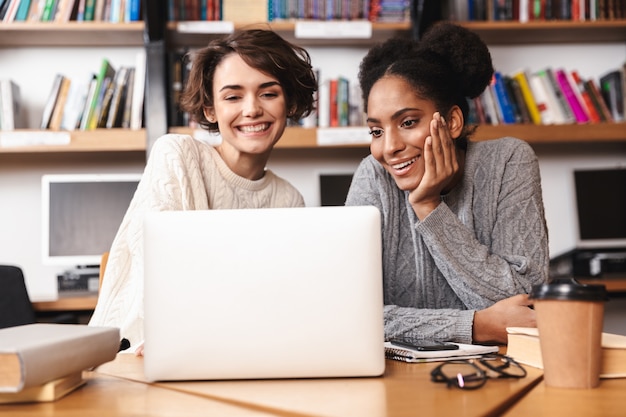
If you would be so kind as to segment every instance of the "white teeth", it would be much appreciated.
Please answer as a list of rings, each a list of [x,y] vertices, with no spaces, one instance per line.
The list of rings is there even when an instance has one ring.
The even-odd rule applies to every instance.
[[[410,160],[399,164],[393,165],[392,164],[392,168],[397,169],[401,169],[413,163],[417,160],[417,157],[415,157]]]
[[[250,126],[251,125],[245,126],[241,126],[240,129],[243,132],[250,133],[259,132],[263,131],[268,128],[268,124],[258,124],[260,125],[256,125]]]

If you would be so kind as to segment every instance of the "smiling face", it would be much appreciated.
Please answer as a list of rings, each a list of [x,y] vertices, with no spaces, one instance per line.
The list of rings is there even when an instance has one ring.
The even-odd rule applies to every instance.
[[[286,100],[283,89],[277,78],[259,71],[245,63],[238,54],[234,53],[225,57],[216,67],[213,80],[214,108],[204,110],[208,120],[216,120],[223,140],[222,147],[228,154],[237,158],[248,156],[261,156],[265,157],[264,164],[272,148],[284,132],[287,117]]]
[[[402,190],[414,190],[421,181],[425,171],[423,152],[425,139],[430,135],[430,123],[437,109],[432,101],[418,98],[413,87],[402,78],[395,76],[384,76],[373,85],[368,98],[368,106],[367,123],[372,134],[371,153],[376,160],[392,175],[398,187]]]

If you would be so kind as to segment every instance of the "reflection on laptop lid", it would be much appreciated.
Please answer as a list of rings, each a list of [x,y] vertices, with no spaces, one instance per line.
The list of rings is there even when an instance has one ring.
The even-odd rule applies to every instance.
[[[375,207],[312,207],[298,208],[185,211],[150,213],[144,222],[145,256],[145,377],[150,380],[192,380],[380,376],[384,371],[382,269],[380,227],[380,214]]]

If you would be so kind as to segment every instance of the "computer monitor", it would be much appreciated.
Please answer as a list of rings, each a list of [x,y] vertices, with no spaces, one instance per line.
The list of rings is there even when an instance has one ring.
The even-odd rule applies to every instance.
[[[626,248],[626,168],[612,168],[610,169],[590,169],[574,171],[576,207],[577,211],[578,243],[578,248]]]
[[[47,265],[72,266],[84,266],[99,265],[103,253],[109,250],[114,238],[137,187],[142,174],[133,173],[131,174],[80,174],[46,175],[42,176],[42,249],[43,263]]]

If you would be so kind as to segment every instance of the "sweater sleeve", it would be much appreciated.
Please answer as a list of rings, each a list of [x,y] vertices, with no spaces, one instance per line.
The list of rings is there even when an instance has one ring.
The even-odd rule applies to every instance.
[[[545,222],[538,163],[533,151],[527,144],[518,140],[502,165],[502,172],[496,171],[497,175],[489,175],[490,186],[477,184],[476,188],[483,190],[494,189],[481,196],[477,190],[474,196],[475,202],[473,208],[475,230],[471,230],[443,203],[416,227],[423,238],[438,268],[452,289],[468,308],[483,309],[502,299],[521,293],[528,293],[533,285],[546,281],[549,260],[547,228]],[[494,194],[492,205],[487,193]]]
[[[206,209],[206,197],[203,192],[202,178],[196,173],[200,170],[193,165],[197,158],[192,155],[198,149],[187,145],[191,139],[177,135],[168,135],[158,139],[153,148],[137,190],[125,215],[112,245],[96,308],[89,325],[120,327],[121,337],[127,338],[134,347],[143,340],[143,220],[146,211],[154,211],[193,209]]]
[[[471,343],[474,310],[419,308],[395,305],[390,299],[390,277],[384,272],[383,281],[385,295],[384,318],[384,331],[386,340],[394,338],[410,341],[425,340],[441,340],[454,341],[462,343]],[[362,161],[355,173],[346,200],[346,205],[350,206],[371,205],[378,207],[382,214],[383,268],[385,272],[394,267],[392,260],[411,254],[397,254],[397,245],[390,243],[394,233],[386,233],[386,229],[394,227],[386,223],[391,223],[390,218],[402,216],[401,209],[404,205],[404,194],[398,190],[392,179],[385,175],[383,170],[371,156]],[[408,279],[417,279],[416,276]]]

